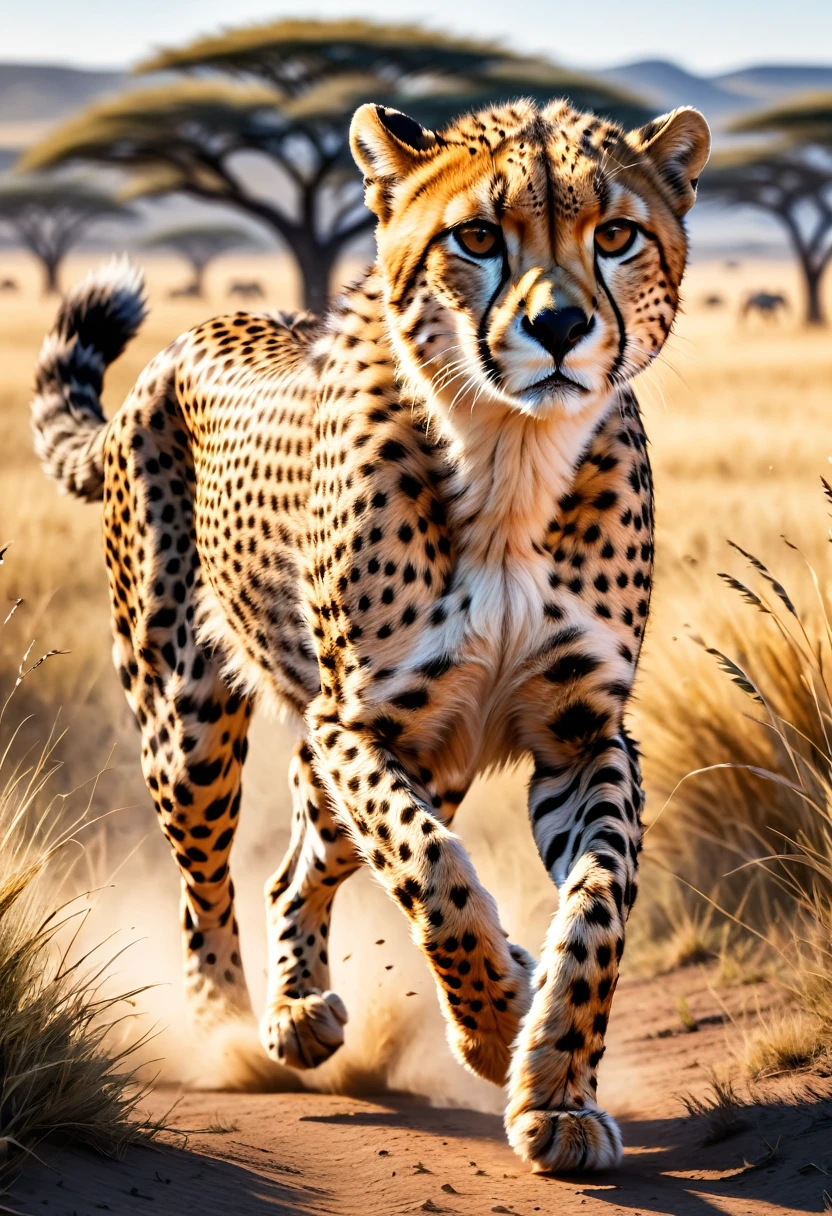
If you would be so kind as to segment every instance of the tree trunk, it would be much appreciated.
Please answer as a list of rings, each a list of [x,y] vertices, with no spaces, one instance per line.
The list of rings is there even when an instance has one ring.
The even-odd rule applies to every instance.
[[[804,325],[821,327],[826,325],[826,321],[821,293],[821,284],[826,263],[822,256],[819,262],[812,248],[823,237],[823,232],[817,234],[811,243],[803,237],[797,217],[792,211],[793,203],[772,209],[774,215],[782,221],[787,228],[792,245],[804,277],[806,306],[804,320]],[[826,225],[827,233],[830,225]]]
[[[205,265],[192,263],[193,275],[193,279],[190,288],[194,293],[196,297],[200,299],[204,298],[204,294]]]
[[[298,241],[293,250],[296,257],[301,276],[302,307],[320,316],[324,315],[328,308],[330,283],[333,269],[340,252],[339,247],[334,245],[321,245],[311,242],[302,244]]]
[[[826,321],[821,290],[824,266],[816,270],[804,263],[803,267],[806,289],[806,309],[805,322],[807,326],[817,326],[822,327],[826,325]]]
[[[46,296],[59,293],[58,273],[60,265],[60,259],[45,257],[41,258],[43,273],[43,294]]]

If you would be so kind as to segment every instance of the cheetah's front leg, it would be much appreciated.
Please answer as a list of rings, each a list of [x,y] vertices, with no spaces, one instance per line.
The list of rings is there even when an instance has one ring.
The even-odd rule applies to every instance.
[[[477,1074],[497,1084],[505,1083],[513,1040],[529,1004],[529,960],[524,951],[506,942],[492,897],[483,888],[461,843],[437,818],[409,772],[381,740],[371,721],[346,724],[318,702],[309,712],[310,736],[320,761],[319,769],[352,828],[357,846],[381,882],[410,919],[414,942],[423,950],[435,979],[440,1000],[448,1025],[448,1040],[459,1060]]]
[[[292,834],[289,849],[279,869],[266,883],[269,959],[269,984],[266,1010],[261,1021],[261,1040],[268,1053],[279,1062],[301,1069],[315,1067],[330,1057],[343,1043],[347,1012],[339,996],[329,990],[328,940],[332,904],[339,885],[359,866],[361,860],[347,832],[334,818],[329,796],[314,771],[310,746],[304,741],[297,746],[290,767],[290,786],[293,802]]]
[[[536,977],[532,1006],[521,1027],[512,1061],[506,1127],[511,1145],[540,1172],[602,1168],[615,1164],[622,1155],[621,1135],[613,1119],[596,1105],[596,1070],[604,1051],[604,1038],[624,943],[624,925],[636,894],[637,857],[641,838],[640,813],[642,798],[636,754],[624,733],[584,741],[564,764],[564,755],[537,757],[538,766],[530,788],[530,810],[537,847],[560,893],[560,906],[549,931]]]

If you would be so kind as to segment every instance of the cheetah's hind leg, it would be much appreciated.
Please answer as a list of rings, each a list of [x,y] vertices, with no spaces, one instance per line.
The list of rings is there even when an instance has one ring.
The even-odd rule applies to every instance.
[[[172,385],[161,358],[146,371],[108,431],[104,523],[113,615],[113,655],[128,701],[141,729],[141,768],[163,832],[170,845],[181,882],[181,922],[184,935],[185,986],[191,1020],[203,1027],[226,1021],[253,1018],[242,964],[229,861],[241,800],[241,780],[252,701],[228,686],[214,657],[203,648],[194,634],[193,603],[203,580],[193,534],[193,507],[189,490],[191,459],[182,448]]]
[[[261,1021],[261,1039],[268,1054],[279,1062],[300,1069],[316,1067],[330,1057],[343,1043],[347,1011],[340,997],[329,989],[328,941],[331,911],[336,889],[360,864],[360,858],[343,828],[335,820],[327,794],[313,768],[311,749],[302,741],[295,750],[289,773],[293,807],[292,834],[289,849],[279,869],[266,883],[269,953],[269,986],[266,1010]]]

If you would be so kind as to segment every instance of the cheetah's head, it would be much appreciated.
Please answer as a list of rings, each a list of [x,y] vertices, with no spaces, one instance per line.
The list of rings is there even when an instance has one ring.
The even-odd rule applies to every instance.
[[[355,112],[351,130],[352,152],[365,178],[367,204],[378,218],[377,245],[392,339],[403,370],[449,409],[457,399],[490,400],[538,417],[559,408],[573,414],[639,372],[660,351],[673,323],[687,251],[683,217],[695,200],[697,181],[709,154],[710,138],[706,120],[694,109],[679,109],[627,134],[614,123],[577,112],[561,100],[540,110],[526,100],[467,116],[443,130],[432,132],[400,112],[368,103]]]

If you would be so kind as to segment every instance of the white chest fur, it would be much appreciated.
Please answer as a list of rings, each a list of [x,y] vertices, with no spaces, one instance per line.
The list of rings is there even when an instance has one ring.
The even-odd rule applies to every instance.
[[[544,605],[551,599],[551,561],[540,546],[557,511],[558,502],[573,486],[576,466],[599,423],[612,406],[607,397],[573,415],[559,414],[540,420],[501,406],[477,404],[476,409],[442,421],[451,441],[449,456],[456,470],[448,484],[449,520],[457,562],[451,598],[468,606],[462,622],[458,613],[450,613],[441,640],[453,651],[464,645],[466,638],[484,645],[504,667],[520,663],[539,646],[545,627]],[[433,645],[427,635],[421,644]]]
[[[380,697],[395,696],[410,686],[418,672],[450,661],[454,674],[443,681],[442,694],[432,714],[425,716],[425,745],[442,738],[444,752],[459,772],[468,763],[479,769],[482,755],[499,762],[511,752],[509,723],[513,696],[530,672],[534,660],[556,629],[572,624],[595,633],[600,624],[574,596],[558,622],[545,609],[558,597],[551,587],[552,556],[541,547],[551,521],[557,516],[558,502],[573,486],[576,466],[612,401],[607,399],[572,416],[535,419],[505,409],[478,404],[474,413],[460,411],[460,424],[449,429],[450,453],[455,472],[446,484],[449,524],[456,561],[451,588],[415,640],[412,650],[399,661],[395,677],[379,693]]]

